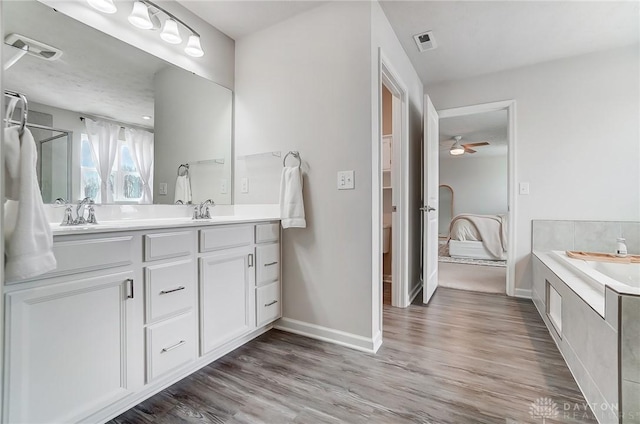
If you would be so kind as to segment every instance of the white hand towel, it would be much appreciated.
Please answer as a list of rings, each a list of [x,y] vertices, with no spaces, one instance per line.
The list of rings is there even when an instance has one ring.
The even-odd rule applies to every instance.
[[[37,152],[34,140],[29,130],[25,128],[22,137],[19,136],[19,128],[15,126],[6,129],[4,134],[5,158],[5,190],[7,198],[4,205],[5,221],[5,280],[12,281],[27,279],[47,272],[56,269],[57,263],[52,250],[53,244],[53,235],[44,208],[36,173]]]
[[[283,229],[294,227],[301,228],[306,228],[306,223],[303,199],[303,186],[301,168],[297,166],[295,167],[284,167],[281,175],[280,198],[281,223]]]
[[[185,204],[192,201],[192,196],[190,183],[188,175],[177,176],[175,187],[174,203],[180,200]]]

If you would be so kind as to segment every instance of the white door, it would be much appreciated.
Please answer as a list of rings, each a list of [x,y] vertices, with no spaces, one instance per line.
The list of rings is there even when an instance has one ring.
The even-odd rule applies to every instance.
[[[248,332],[254,327],[255,320],[253,296],[253,281],[250,277],[250,272],[254,271],[254,259],[253,246],[224,250],[208,256],[200,258],[200,308],[201,354],[206,354],[230,340]]]
[[[17,291],[8,294],[6,300],[9,324],[7,337],[12,341],[7,350],[8,360],[6,408],[3,422],[38,423],[64,423],[77,422],[90,413],[101,409],[133,393],[136,385],[141,385],[141,381],[133,381],[132,376],[137,374],[134,365],[140,361],[130,359],[128,352],[135,344],[142,346],[141,332],[133,320],[134,301],[131,287],[134,272],[124,272],[98,277],[79,279],[68,282]]]
[[[424,172],[423,191],[423,204],[421,208],[423,216],[423,276],[424,280],[423,295],[423,303],[428,303],[437,288],[438,282],[438,211],[439,159],[439,142],[438,115],[429,97],[425,94],[425,102],[424,106],[425,114],[423,145],[424,156],[423,161]]]

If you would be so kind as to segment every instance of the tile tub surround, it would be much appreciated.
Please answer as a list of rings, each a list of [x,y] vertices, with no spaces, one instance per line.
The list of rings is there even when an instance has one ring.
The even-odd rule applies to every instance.
[[[583,221],[561,220],[532,220],[532,251],[570,250],[613,253],[616,246],[616,238],[625,237],[629,254],[640,254],[640,222],[620,221]]]
[[[621,325],[620,338],[621,352],[620,356],[621,360],[620,368],[621,386],[621,400],[622,422],[623,424],[640,422],[640,296],[622,296],[621,301],[622,312],[621,317]]]

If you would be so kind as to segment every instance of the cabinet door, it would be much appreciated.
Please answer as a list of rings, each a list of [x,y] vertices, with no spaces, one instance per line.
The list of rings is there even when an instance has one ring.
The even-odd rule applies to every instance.
[[[253,281],[250,277],[250,272],[254,272],[255,261],[252,247],[226,250],[213,255],[200,258],[200,282],[201,354],[206,354],[230,340],[250,331],[253,327],[254,317],[254,299],[252,285]]]
[[[132,286],[133,272],[124,272],[13,292],[6,295],[7,315],[7,340],[12,340],[6,349],[7,361],[5,422],[37,423],[52,422],[74,422],[132,393],[134,383],[129,376],[127,365],[132,366],[127,353],[134,341]]]

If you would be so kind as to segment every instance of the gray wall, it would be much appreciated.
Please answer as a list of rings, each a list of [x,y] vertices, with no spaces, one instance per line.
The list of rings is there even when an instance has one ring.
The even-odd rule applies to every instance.
[[[640,179],[640,124],[640,48],[633,46],[553,61],[508,71],[426,87],[426,91],[431,97],[437,110],[509,99],[516,99],[516,180],[530,183],[531,195],[517,197],[517,220],[516,271],[516,289],[531,289],[530,240],[531,219],[637,220],[640,215],[640,191],[637,186]]]
[[[400,69],[410,92],[410,129],[412,160],[410,189],[412,197],[410,221],[415,226],[419,188],[419,155],[422,113],[422,86],[406,56],[389,27],[378,5],[367,2],[334,2],[319,7],[239,40],[236,45],[236,153],[241,156],[272,151],[299,150],[303,159],[305,207],[308,227],[304,229],[286,229],[283,235],[283,313],[286,318],[367,338],[375,337],[380,325],[371,313],[381,301],[378,287],[382,267],[373,269],[372,244],[381,242],[381,228],[373,229],[374,217],[382,210],[372,212],[372,169],[379,175],[380,164],[372,164],[373,149],[379,149],[377,135],[380,129],[377,119],[378,105],[377,48],[383,46]],[[238,160],[235,199],[237,203],[277,203],[282,161],[268,156]],[[355,170],[355,190],[341,191],[336,190],[336,173],[341,170]],[[414,234],[410,241],[411,277],[417,285],[419,237]],[[249,178],[249,193],[241,193],[241,178]]]

